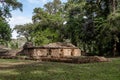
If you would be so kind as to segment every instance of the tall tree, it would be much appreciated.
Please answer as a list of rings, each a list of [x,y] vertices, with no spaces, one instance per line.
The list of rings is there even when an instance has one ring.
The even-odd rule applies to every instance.
[[[24,36],[29,43],[30,40],[31,42],[33,38],[34,28],[35,25],[31,24],[33,23],[26,23],[28,24],[20,25],[16,25],[14,29],[15,30],[16,30],[19,35],[20,36]]]
[[[110,2],[110,6],[109,4],[111,11],[108,17],[108,22],[110,26],[110,30],[113,38],[114,43],[113,44],[113,56],[115,56],[118,50],[117,49],[117,44],[119,44],[119,34],[120,32],[119,31],[120,29],[118,25],[120,25],[119,23],[120,19],[120,14],[119,10],[120,10],[119,6],[120,4],[118,0],[111,0]]]
[[[12,32],[8,23],[2,18],[0,18],[0,43],[3,42],[10,41],[11,39],[11,32]]]
[[[101,53],[105,51],[110,51],[111,48],[108,47],[111,46],[106,44],[111,44],[112,40],[114,40],[116,44],[117,42],[118,44],[118,31],[114,31],[115,29],[118,30],[120,29],[117,26],[119,22],[119,18],[118,11],[119,13],[118,6],[118,0],[68,0],[68,3],[67,1],[66,6],[69,12],[68,15],[68,30],[70,33],[69,35],[72,43],[76,45],[78,42],[83,41],[81,42],[86,44],[88,50],[90,44],[91,49],[92,48],[93,48],[92,50],[97,52],[98,54],[103,55],[105,55]],[[113,31],[115,32],[114,36],[110,35],[114,32]],[[110,19],[110,14],[113,17],[111,18]],[[107,36],[103,36],[103,34],[105,35]],[[115,50],[117,49],[115,48],[113,49]],[[112,26],[111,28],[109,27]],[[117,11],[117,15],[116,13]],[[116,14],[116,18],[115,16]],[[83,45],[82,47],[84,47]],[[97,47],[97,51],[96,49]],[[89,51],[91,51],[90,49]],[[109,48],[109,50],[108,49]]]
[[[20,9],[22,12],[22,3],[18,2],[18,0],[0,0],[1,7],[0,10],[0,17],[8,17],[6,18],[11,17],[11,12],[10,14],[11,10]]]
[[[59,12],[59,11],[61,8],[62,7],[61,2],[60,0],[53,0],[53,2],[48,2],[48,3],[44,5],[45,10],[49,13],[51,14],[55,14],[55,13]]]
[[[66,9],[67,12],[68,10],[68,18],[67,25],[67,29],[69,33],[68,36],[73,44],[77,46],[77,45],[81,43],[79,43],[80,41],[80,37],[83,37],[81,36],[80,36],[83,31],[83,29],[82,31],[84,21],[83,16],[85,16],[84,10],[85,4],[86,3],[85,0],[76,0],[78,1],[74,0],[68,0],[68,2],[67,2],[65,7]],[[83,41],[87,42],[84,40],[83,40]]]
[[[7,18],[11,17],[11,13],[10,13],[12,10],[19,9],[22,11],[22,4],[16,0],[0,0],[0,39],[2,39],[4,41],[9,41],[11,37],[11,30],[9,25],[6,20],[6,18]]]
[[[36,37],[33,39],[37,41],[35,41],[37,45],[37,42],[39,46],[40,43],[38,42],[41,42],[41,45],[43,41],[43,44],[47,42],[48,43],[51,42],[62,41],[63,35],[61,34],[63,27],[63,22],[65,21],[64,16],[64,14],[62,12],[63,6],[60,0],[53,0],[53,2],[49,2],[44,5],[44,8],[35,8],[34,10],[34,14],[32,18],[34,23],[34,24],[38,24],[36,26],[35,32],[36,36],[42,36],[42,35],[45,37]],[[48,31],[48,33],[45,32]],[[45,40],[46,42],[44,42]],[[50,34],[52,35],[49,35]]]

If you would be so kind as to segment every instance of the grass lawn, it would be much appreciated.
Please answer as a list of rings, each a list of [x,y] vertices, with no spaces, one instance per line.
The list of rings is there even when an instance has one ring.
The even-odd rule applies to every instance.
[[[97,63],[79,64],[62,63],[52,62],[44,62],[32,61],[26,60],[28,61],[22,60],[20,60],[0,59],[0,80],[120,80],[120,58],[113,58],[111,62]]]

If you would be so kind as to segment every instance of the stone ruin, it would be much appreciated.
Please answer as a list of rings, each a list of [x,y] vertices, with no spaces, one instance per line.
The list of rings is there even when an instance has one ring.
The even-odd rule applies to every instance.
[[[38,47],[31,46],[27,47],[24,47],[24,53],[28,56],[33,58],[38,59],[42,57],[58,58],[71,57],[77,57],[81,56],[81,50],[70,43],[64,43],[58,42],[56,43],[50,43],[50,44]]]
[[[4,56],[8,55],[9,51],[10,50],[3,45],[0,45],[0,56]]]
[[[9,59],[25,59],[40,60],[45,61],[60,62],[75,63],[84,63],[99,62],[107,62],[111,60],[109,59],[104,57],[94,56],[82,56],[81,51],[81,50],[73,45],[74,44],[68,43],[63,43],[59,42],[55,43],[50,43],[50,44],[38,47],[34,47],[32,43],[30,42],[26,42],[24,46],[23,45],[23,50],[22,50],[19,52],[16,53],[20,55],[23,54],[21,55],[26,55],[27,58],[20,56],[22,57],[14,55],[13,54],[14,53],[17,51],[14,52],[14,50],[11,51],[6,48],[7,47],[0,46],[0,58]],[[12,54],[12,56],[10,55]]]
[[[2,56],[7,57],[5,56],[9,57],[16,56],[16,52],[17,54],[18,50],[12,50],[12,49],[7,47],[3,45],[0,45],[0,57],[4,57]]]
[[[110,61],[110,60],[104,57],[94,56],[82,56],[81,51],[81,50],[72,44],[70,43],[65,43],[58,42],[54,43],[51,43],[43,46],[37,47],[32,46],[31,43],[26,45],[28,46],[24,48],[24,53],[32,59],[35,59],[45,61],[61,62],[74,63],[84,63],[99,62],[106,62]]]
[[[23,49],[30,48],[28,47],[33,47],[33,43],[31,42],[27,42],[23,45]]]

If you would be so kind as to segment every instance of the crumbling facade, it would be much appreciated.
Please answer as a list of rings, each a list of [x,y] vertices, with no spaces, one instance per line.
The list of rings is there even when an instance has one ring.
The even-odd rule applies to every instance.
[[[78,48],[72,45],[72,46],[67,44],[61,43],[51,43],[53,44],[49,44],[41,47],[31,47],[25,48],[24,52],[29,56],[33,58],[37,58],[38,59],[42,57],[57,58],[73,57],[77,57],[81,56],[81,50]]]
[[[65,47],[67,48],[63,47],[64,48],[56,47],[30,47],[32,48],[28,48],[26,51],[28,56],[35,58],[45,57],[49,57],[53,58],[51,57],[57,58],[70,57],[76,57],[81,56],[81,52],[80,49],[76,48],[69,48]]]

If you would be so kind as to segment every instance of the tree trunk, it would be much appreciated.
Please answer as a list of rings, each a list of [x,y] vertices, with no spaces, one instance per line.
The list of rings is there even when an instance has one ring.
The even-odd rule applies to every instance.
[[[117,1],[115,0],[111,0],[111,8],[113,13],[115,13],[115,12],[117,8],[116,4],[117,6]]]
[[[83,49],[85,53],[86,51],[86,45],[87,44],[83,43]]]
[[[113,55],[115,58],[116,54],[117,46],[117,43],[116,40],[113,46]]]
[[[99,53],[98,54],[99,56],[103,56],[102,47],[101,43],[98,44],[98,49]]]

